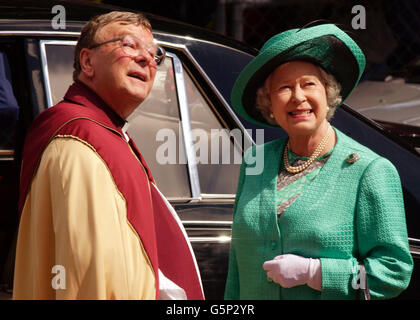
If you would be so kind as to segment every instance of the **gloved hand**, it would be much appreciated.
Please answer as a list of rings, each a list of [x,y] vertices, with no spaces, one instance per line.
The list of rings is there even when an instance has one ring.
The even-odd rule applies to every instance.
[[[266,261],[263,265],[263,269],[267,271],[267,276],[280,285],[285,288],[290,288],[295,286],[307,284],[310,287],[321,292],[322,277],[321,270],[321,264],[319,259],[306,258],[292,254],[277,255],[273,260]]]

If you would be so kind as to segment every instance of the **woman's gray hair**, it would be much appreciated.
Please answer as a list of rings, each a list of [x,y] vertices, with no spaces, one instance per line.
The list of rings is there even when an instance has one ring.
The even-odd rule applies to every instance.
[[[321,67],[317,66],[320,71],[323,82],[325,86],[326,92],[327,101],[329,109],[325,118],[329,121],[333,116],[338,105],[340,105],[342,98],[340,94],[341,90],[341,85],[337,81],[334,76],[324,71]],[[265,81],[263,85],[257,90],[256,99],[256,106],[262,115],[266,122],[272,125],[278,125],[277,121],[273,118],[270,117],[271,112],[269,108],[271,104],[270,96],[270,92],[269,88],[271,83],[271,73]]]

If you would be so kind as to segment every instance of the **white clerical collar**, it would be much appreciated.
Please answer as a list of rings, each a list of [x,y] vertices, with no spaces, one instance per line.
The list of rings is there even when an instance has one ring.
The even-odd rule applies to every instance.
[[[124,125],[121,129],[125,139],[126,139],[127,142],[129,142],[129,138],[130,139],[127,133],[128,128],[129,126],[129,122],[126,121]]]

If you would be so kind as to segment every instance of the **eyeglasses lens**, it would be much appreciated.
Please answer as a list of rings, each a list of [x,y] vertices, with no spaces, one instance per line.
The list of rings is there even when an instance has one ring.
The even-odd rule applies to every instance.
[[[165,52],[163,48],[159,47],[156,43],[146,43],[140,39],[130,35],[125,35],[122,40],[122,48],[125,54],[134,57],[139,56],[142,50],[146,50],[151,57],[155,60],[158,65],[162,63],[165,56]]]
[[[157,64],[158,65],[162,64],[165,59],[166,52],[165,51],[163,48],[158,46],[157,48],[157,52],[154,58]]]

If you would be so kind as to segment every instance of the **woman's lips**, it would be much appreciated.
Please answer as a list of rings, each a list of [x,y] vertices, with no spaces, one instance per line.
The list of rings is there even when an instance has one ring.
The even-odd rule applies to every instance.
[[[310,109],[306,109],[308,110],[296,110],[288,113],[292,118],[299,119],[303,119],[308,118],[312,115],[313,111]]]

